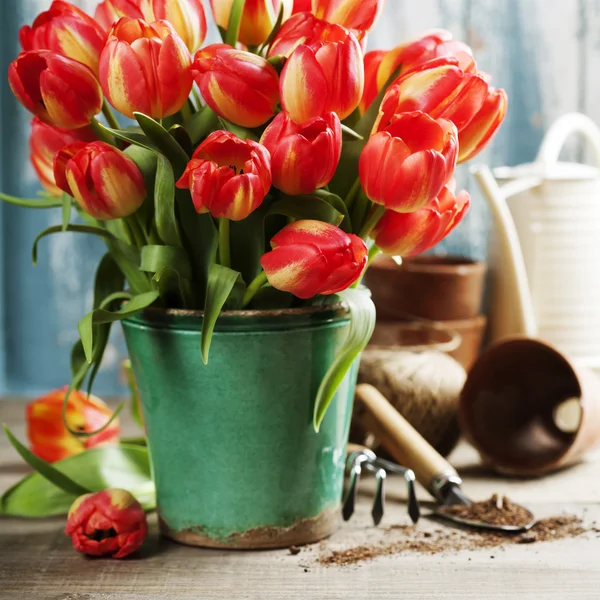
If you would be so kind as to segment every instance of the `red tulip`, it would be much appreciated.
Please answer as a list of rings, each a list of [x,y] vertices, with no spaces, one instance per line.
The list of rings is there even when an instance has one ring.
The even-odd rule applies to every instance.
[[[386,211],[372,233],[378,247],[386,253],[395,256],[408,257],[420,254],[435,246],[457,226],[468,211],[470,204],[470,195],[464,190],[455,196],[449,187],[444,187],[439,196],[424,207],[414,212],[408,213],[400,213],[393,211]]]
[[[30,149],[30,159],[41,183],[48,192],[55,196],[62,196],[62,191],[56,184],[54,176],[54,157],[64,147],[76,142],[89,142],[96,139],[93,131],[89,128],[83,128],[75,130],[66,130],[55,127],[43,122],[39,117],[34,117],[31,124]]]
[[[456,164],[458,143],[456,127],[449,121],[442,119],[434,119],[426,114],[418,111],[398,114],[386,129],[372,135],[362,152],[359,165],[359,173],[362,186],[369,199],[390,209],[399,212],[412,212],[423,207],[439,194],[446,183],[450,180]]]
[[[89,144],[77,143],[62,149],[55,157],[55,180],[62,189],[74,197],[83,210],[96,219],[105,220],[121,218],[131,215],[139,209],[146,196],[146,189],[143,177],[134,161],[121,151],[106,143],[97,141]]]
[[[89,67],[94,73],[98,72],[99,57],[106,40],[106,33],[98,23],[84,12],[68,2],[61,0],[54,0],[49,10],[41,13],[34,21],[31,27],[26,25],[21,28],[19,35],[23,50],[50,50],[59,54],[78,61]]]
[[[88,449],[105,444],[118,443],[120,432],[118,419],[114,420],[107,428],[95,435],[83,438],[71,434],[64,424],[62,413],[63,402],[68,388],[64,387],[53,391],[29,403],[26,410],[27,435],[31,445],[31,451],[37,456],[49,462],[55,462],[83,452]],[[86,394],[74,389],[70,394],[66,410],[66,418],[70,429],[85,432],[96,431],[105,425],[110,419],[112,412],[104,402],[95,396]]]
[[[360,105],[360,109],[363,114],[398,68],[400,76],[431,59],[443,57],[455,58],[462,70],[475,73],[476,67],[471,48],[462,42],[452,39],[452,34],[444,30],[432,30],[419,38],[400,45],[390,51],[375,50],[365,54],[365,90]]]
[[[491,89],[485,76],[478,72],[468,72],[461,69],[456,59],[441,58],[432,60],[410,71],[389,88],[382,102],[374,130],[378,131],[386,127],[393,119],[395,114],[409,111],[420,110],[429,114],[436,119],[441,118],[451,120],[458,128],[460,145],[458,161],[462,162],[473,156],[483,148],[498,128],[505,115],[507,100],[504,90]]]
[[[10,65],[8,74],[9,84],[15,96],[27,109],[48,123],[64,129],[76,129],[89,125],[91,119],[101,111],[103,99],[100,86],[94,75],[88,67],[74,60],[46,50],[22,52]]]
[[[301,44],[308,44],[312,41],[317,41],[326,36],[331,29],[331,25],[325,21],[317,18],[312,14],[308,12],[303,12],[294,15],[284,23],[270,46],[268,56],[273,57],[279,55],[289,57],[296,48]]]
[[[367,263],[368,251],[362,239],[352,234],[347,234],[337,227],[325,222],[310,220],[301,220],[289,224],[273,237],[271,241],[272,250],[264,255],[260,261],[271,286],[282,291],[289,292],[302,299],[307,299],[319,294],[330,295],[346,289],[360,277]]]
[[[111,29],[113,25],[123,17],[128,17],[138,19],[142,19],[149,18],[144,13],[143,8],[147,11],[150,7],[151,0],[144,0],[142,4],[139,0],[105,0],[97,6],[95,13],[95,19],[107,32]],[[151,22],[155,19],[150,18]]]
[[[191,53],[199,49],[205,39],[207,30],[207,23],[203,5],[201,0],[151,0],[151,4],[153,16],[146,15],[146,20],[166,20],[170,22],[175,30],[183,40]]]
[[[193,82],[190,68],[191,64],[190,54],[185,44],[167,21],[159,21],[149,24],[142,20],[123,17],[112,29],[100,59],[100,82],[107,98],[113,106],[123,114],[133,119],[133,112],[141,112],[156,119],[172,115],[181,109],[187,101]]]
[[[211,108],[221,116],[231,122],[246,127],[256,127],[262,125],[274,115],[279,99],[279,77],[274,67],[263,58],[251,53],[235,49],[225,44],[214,44],[202,49],[197,53],[192,67],[192,71],[204,99]]]
[[[313,12],[316,16],[329,22],[342,25],[347,28],[367,32],[373,25],[383,8],[385,0],[313,0]]]
[[[269,153],[265,147],[249,139],[243,140],[232,133],[220,130],[212,133],[197,148],[183,175],[176,184],[177,188],[190,190],[195,209],[199,213],[210,212],[214,217],[225,218],[236,221],[244,219],[261,205],[271,185],[271,161]]]
[[[292,13],[295,14],[301,12],[312,11],[312,0],[294,0],[293,8]]]
[[[78,552],[93,556],[110,556],[117,559],[123,558],[136,550],[143,544],[148,532],[146,516],[139,502],[127,490],[117,489],[106,489],[101,492],[86,494],[77,498],[69,510],[65,534],[70,536],[74,547]]]
[[[292,11],[293,0],[246,0],[243,10],[238,39],[243,44],[247,46],[257,46],[266,41],[276,22],[282,3],[284,8],[284,19],[288,18]],[[229,21],[233,0],[210,0],[212,10],[216,24],[223,29],[228,29]]]
[[[287,113],[282,112],[269,124],[262,137],[261,142],[271,154],[273,183],[276,188],[289,195],[307,194],[325,186],[331,181],[340,160],[342,141],[341,123],[334,112],[310,120],[300,125],[291,119]]]
[[[355,36],[340,25],[328,25],[324,26],[315,19],[316,26],[322,30],[318,37],[310,37],[296,48],[288,59],[282,72],[280,82],[281,102],[282,106],[296,122],[303,122],[330,112],[336,112],[341,119],[347,117],[357,106],[362,95],[364,83],[364,71],[361,48]],[[306,12],[292,17],[284,27],[298,17],[305,19]],[[304,19],[300,24],[304,27]],[[277,40],[273,47],[277,48]]]

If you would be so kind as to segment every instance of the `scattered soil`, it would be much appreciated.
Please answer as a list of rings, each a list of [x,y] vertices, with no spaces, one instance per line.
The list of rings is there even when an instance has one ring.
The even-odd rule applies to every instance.
[[[289,552],[291,555],[295,555],[299,554],[301,550],[299,547],[295,546],[290,546],[289,548]]]
[[[482,530],[466,530],[450,528],[422,531],[415,526],[396,526],[388,528],[386,532],[398,538],[388,544],[364,545],[323,553],[317,560],[322,566],[343,566],[357,564],[383,556],[404,553],[427,554],[431,555],[453,553],[463,550],[475,550],[497,548],[514,544],[528,544],[545,542],[581,536],[595,531],[595,527],[585,527],[581,519],[573,515],[562,515],[539,520],[529,531],[521,534],[514,534]]]
[[[438,508],[438,512],[466,520],[480,522],[492,525],[521,527],[530,523],[532,515],[528,510],[517,504],[515,504],[506,497],[495,494],[488,500],[473,503],[469,505],[463,505],[443,506]]]

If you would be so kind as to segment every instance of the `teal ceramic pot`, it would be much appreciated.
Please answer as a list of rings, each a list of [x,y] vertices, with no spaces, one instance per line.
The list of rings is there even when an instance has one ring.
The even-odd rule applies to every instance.
[[[317,434],[312,424],[314,402],[319,384],[347,335],[350,317],[344,306],[222,313],[215,328],[208,365],[202,364],[200,352],[201,312],[150,310],[122,322],[141,401],[151,455],[161,527],[165,535],[182,543],[216,548],[271,548],[314,542],[331,534],[339,526],[346,446],[357,372],[357,363],[342,382]]]

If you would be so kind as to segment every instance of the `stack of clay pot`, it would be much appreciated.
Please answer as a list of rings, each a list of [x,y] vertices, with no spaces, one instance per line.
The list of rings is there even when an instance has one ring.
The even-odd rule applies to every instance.
[[[400,266],[390,257],[380,256],[373,263],[367,273],[365,283],[372,293],[372,297],[377,309],[377,325],[371,342],[372,346],[387,347],[413,345],[417,336],[421,345],[438,344],[440,332],[457,338],[456,348],[448,352],[468,370],[479,354],[486,324],[486,317],[480,314],[482,302],[486,267],[484,263],[456,257],[422,256],[404,260]]]

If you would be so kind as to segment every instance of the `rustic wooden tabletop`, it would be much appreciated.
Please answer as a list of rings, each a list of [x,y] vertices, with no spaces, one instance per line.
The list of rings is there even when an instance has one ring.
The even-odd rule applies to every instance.
[[[172,543],[158,538],[156,518],[152,515],[150,537],[140,555],[121,561],[86,558],[75,553],[63,532],[64,519],[27,520],[0,518],[0,599],[5,600],[182,600],[194,599],[259,600],[378,600],[406,598],[413,600],[505,600],[512,597],[521,600],[600,600],[600,538],[597,531],[573,539],[531,544],[509,544],[494,548],[455,550],[435,555],[404,552],[346,566],[322,566],[317,560],[333,552],[366,544],[376,546],[391,544],[407,531],[394,526],[408,523],[399,482],[390,481],[386,513],[379,528],[370,523],[370,498],[368,490],[361,496],[356,516],[327,542],[303,548],[296,556],[285,550],[262,552],[236,552],[199,550]],[[530,507],[540,517],[567,513],[581,516],[586,524],[600,523],[600,453],[591,456],[582,464],[549,477],[530,481],[498,479],[479,466],[475,451],[462,444],[451,458],[465,479],[464,489],[474,499],[483,499],[498,491]],[[28,470],[3,436],[0,440],[0,493],[23,476]],[[20,439],[24,439],[23,401],[0,401],[0,422],[6,422]],[[417,525],[418,534],[432,535],[443,526],[425,517]]]

